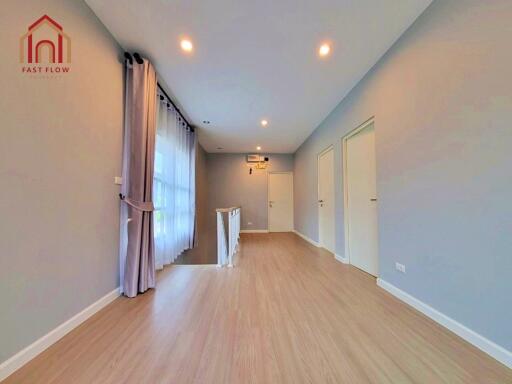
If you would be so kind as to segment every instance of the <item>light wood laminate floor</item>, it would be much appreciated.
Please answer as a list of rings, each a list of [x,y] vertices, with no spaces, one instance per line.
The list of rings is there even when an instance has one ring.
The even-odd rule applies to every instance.
[[[173,383],[237,383],[379,383],[451,383],[512,383],[512,371],[377,287],[374,278],[354,268],[335,261],[332,254],[312,246],[294,234],[244,234],[236,267],[232,269],[219,269],[213,266],[171,266],[160,274],[157,289],[133,299],[119,298],[10,377],[4,383]]]

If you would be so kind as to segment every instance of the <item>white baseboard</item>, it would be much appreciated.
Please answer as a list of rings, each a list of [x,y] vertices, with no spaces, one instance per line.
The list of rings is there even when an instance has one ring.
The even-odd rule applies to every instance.
[[[512,369],[512,352],[507,350],[481,335],[463,325],[435,309],[423,302],[382,279],[378,278],[377,285],[422,313],[441,325],[445,327],[457,335],[508,367]]]
[[[349,262],[348,258],[337,254],[335,254],[334,253],[335,259],[344,264],[349,264]]]
[[[48,333],[7,360],[0,364],[0,382],[27,363],[71,331],[107,305],[120,296],[120,288],[115,289],[92,304]]]
[[[240,233],[267,233],[269,232],[268,229],[263,229],[249,230],[245,229],[247,230],[240,230]]]
[[[320,247],[320,245],[319,243],[315,241],[303,234],[296,230],[293,230],[293,232],[311,244],[317,247]]]

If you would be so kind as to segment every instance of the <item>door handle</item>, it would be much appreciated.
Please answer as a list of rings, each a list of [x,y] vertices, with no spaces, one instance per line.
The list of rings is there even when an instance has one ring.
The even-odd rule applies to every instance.
[[[377,201],[377,198],[371,198],[370,201]]]
[[[318,200],[319,203],[323,203],[325,201],[323,200]]]

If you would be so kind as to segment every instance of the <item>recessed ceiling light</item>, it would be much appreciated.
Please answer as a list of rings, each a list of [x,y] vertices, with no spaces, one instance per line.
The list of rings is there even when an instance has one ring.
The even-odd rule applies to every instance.
[[[262,120],[261,121],[261,125],[264,127],[268,125],[268,121],[264,119]]]
[[[193,49],[193,45],[191,41],[187,39],[182,39],[180,44],[183,51],[187,52],[191,52]]]
[[[318,52],[321,57],[325,57],[325,56],[329,55],[331,48],[329,44],[325,43],[319,47],[319,48]]]
[[[261,146],[257,146],[256,148],[259,152],[261,150]]]

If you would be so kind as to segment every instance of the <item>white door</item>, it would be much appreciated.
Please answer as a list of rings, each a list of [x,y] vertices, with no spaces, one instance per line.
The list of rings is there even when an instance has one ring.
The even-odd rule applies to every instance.
[[[276,172],[268,174],[268,228],[270,232],[288,232],[293,230],[293,174],[290,172]]]
[[[345,144],[346,196],[347,231],[349,259],[351,264],[375,276],[378,276],[378,239],[377,216],[376,173],[375,141],[374,124],[371,122],[345,140]]]
[[[319,244],[334,254],[335,240],[334,199],[334,153],[332,147],[318,155],[318,198],[319,220]]]

